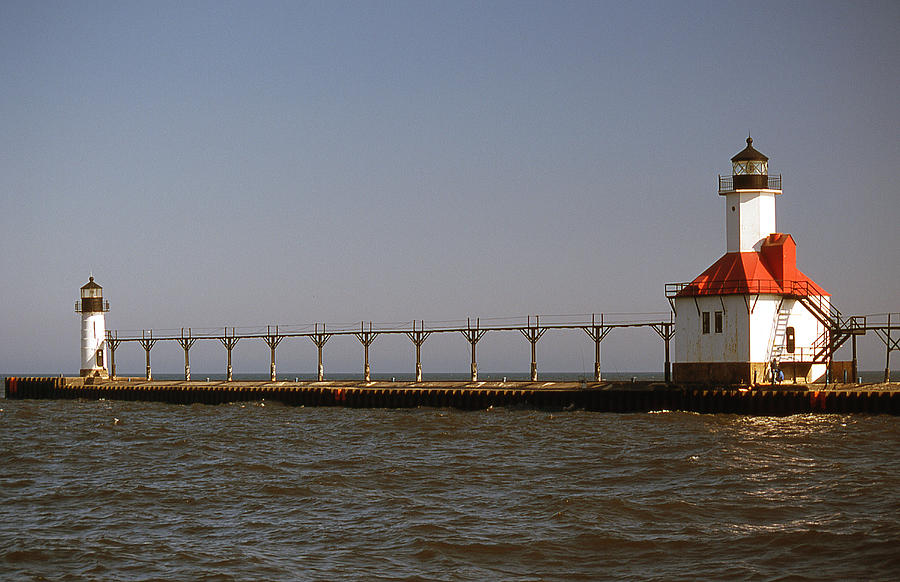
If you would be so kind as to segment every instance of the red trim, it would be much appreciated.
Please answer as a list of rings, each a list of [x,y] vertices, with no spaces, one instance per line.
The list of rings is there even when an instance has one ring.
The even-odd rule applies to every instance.
[[[766,238],[760,252],[737,252],[727,253],[705,271],[677,293],[676,297],[706,295],[747,294],[781,294],[799,296],[819,295],[828,296],[827,292],[796,268],[796,246],[791,236],[787,234],[775,233]]]

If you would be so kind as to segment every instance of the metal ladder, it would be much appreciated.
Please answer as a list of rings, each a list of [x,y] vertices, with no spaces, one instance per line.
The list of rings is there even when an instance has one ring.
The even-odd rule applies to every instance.
[[[769,362],[776,359],[780,360],[784,352],[785,346],[785,338],[787,325],[793,304],[792,300],[783,298],[779,303],[771,347]],[[790,306],[785,305],[790,301]]]

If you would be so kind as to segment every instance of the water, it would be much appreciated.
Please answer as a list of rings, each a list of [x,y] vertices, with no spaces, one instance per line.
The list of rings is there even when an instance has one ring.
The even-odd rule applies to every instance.
[[[664,413],[630,415],[497,409],[470,412],[426,408],[403,410],[287,407],[272,403],[177,406],[154,402],[0,401],[0,578],[29,580],[500,580],[895,579],[900,568],[900,419],[887,416],[807,415],[779,418]]]

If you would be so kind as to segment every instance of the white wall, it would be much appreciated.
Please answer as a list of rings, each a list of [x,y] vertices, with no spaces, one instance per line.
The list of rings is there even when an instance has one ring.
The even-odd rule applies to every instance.
[[[751,307],[749,333],[750,341],[749,361],[767,363],[770,358],[778,312],[779,303],[782,299],[780,295],[760,295],[755,304],[752,295],[750,299]]]
[[[776,195],[775,191],[741,191],[725,194],[726,228],[726,246],[727,252],[740,252],[759,251],[763,240],[771,233],[777,232],[776,227],[775,202]]]
[[[677,298],[675,302],[676,310],[676,333],[673,339],[673,362],[737,362],[748,361],[750,349],[748,330],[749,323],[746,303],[743,295],[723,295]],[[708,334],[702,334],[702,312],[710,312],[710,329]],[[715,332],[715,314],[718,310],[723,312],[723,329],[721,333]]]
[[[99,349],[103,349],[106,335],[105,328],[105,318],[102,312],[96,313],[83,313],[82,318],[81,341],[81,370],[95,370],[106,369],[107,364],[106,359],[107,354],[104,352],[103,366],[97,366],[96,361],[96,354]]]
[[[816,341],[825,332],[825,328],[798,300],[793,307],[787,324],[795,327],[795,341],[797,349],[796,352],[799,357],[801,351],[805,355],[809,352]],[[821,298],[826,308],[830,303],[830,298],[826,296]]]
[[[673,362],[751,362],[766,363],[771,360],[781,295],[756,295],[739,295],[684,297],[675,299],[676,317],[676,332],[673,342]],[[785,326],[795,327],[795,356],[790,356],[785,350],[781,361],[792,359],[809,361],[814,344],[824,331],[824,327],[798,300],[785,299],[784,307],[789,313]],[[723,333],[715,333],[715,311],[723,311]],[[710,312],[710,334],[702,334],[702,312]],[[785,337],[779,337],[779,344],[784,345]]]
[[[784,327],[793,327],[795,331],[795,352],[792,356],[786,352],[786,337],[779,337],[778,344],[785,348],[782,352],[781,360],[810,361],[813,354],[813,345],[825,330],[824,326],[811,314],[801,302],[793,299],[785,299],[782,309],[787,310],[789,314]],[[775,295],[761,296],[751,316],[751,362],[769,362],[772,357],[780,297]],[[828,297],[821,298],[827,305]]]

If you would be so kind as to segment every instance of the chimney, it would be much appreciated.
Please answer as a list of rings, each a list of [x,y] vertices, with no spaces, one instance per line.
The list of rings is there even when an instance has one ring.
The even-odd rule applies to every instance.
[[[772,233],[767,237],[762,246],[761,251],[763,261],[775,279],[784,287],[784,281],[796,281],[796,245],[790,234]]]

